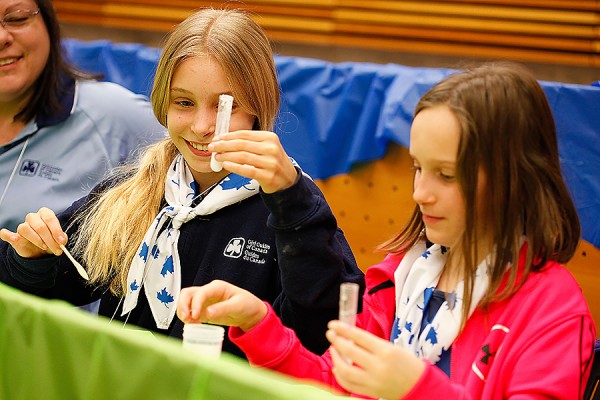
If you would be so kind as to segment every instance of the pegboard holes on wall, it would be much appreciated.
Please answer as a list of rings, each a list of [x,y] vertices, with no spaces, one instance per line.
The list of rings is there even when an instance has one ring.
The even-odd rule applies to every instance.
[[[350,244],[360,266],[363,270],[380,261],[384,255],[373,251],[376,247],[399,231],[410,215],[414,206],[412,199],[412,162],[405,147],[390,144],[384,158],[370,163],[363,163],[353,169],[349,174],[337,176],[316,182],[324,193],[336,217]]]

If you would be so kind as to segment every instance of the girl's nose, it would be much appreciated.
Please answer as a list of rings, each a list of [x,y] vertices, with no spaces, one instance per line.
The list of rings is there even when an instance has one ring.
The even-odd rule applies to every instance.
[[[215,131],[216,122],[216,118],[217,108],[201,108],[196,112],[192,122],[191,129],[195,134],[199,136],[204,137],[212,135]]]
[[[431,186],[427,176],[423,176],[422,172],[417,172],[415,175],[413,187],[413,200],[418,204],[432,203],[434,199],[434,196],[430,186]]]

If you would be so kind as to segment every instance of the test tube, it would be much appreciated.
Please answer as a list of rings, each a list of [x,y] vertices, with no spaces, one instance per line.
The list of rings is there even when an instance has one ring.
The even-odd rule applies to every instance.
[[[339,312],[338,319],[347,324],[354,326],[356,322],[356,318],[358,303],[359,284],[350,282],[345,282],[340,285]],[[348,364],[352,364],[352,360],[344,356],[344,359]]]
[[[339,312],[339,320],[350,325],[355,325],[356,321],[356,317],[358,305],[358,301],[359,285],[356,283],[349,282],[345,282],[340,285]]]
[[[216,139],[220,135],[229,131],[230,120],[232,111],[233,97],[229,95],[223,94],[219,96],[218,111],[217,112],[216,123],[214,135]],[[211,156],[210,168],[215,172],[218,172],[222,170],[222,162],[215,160],[215,152]]]

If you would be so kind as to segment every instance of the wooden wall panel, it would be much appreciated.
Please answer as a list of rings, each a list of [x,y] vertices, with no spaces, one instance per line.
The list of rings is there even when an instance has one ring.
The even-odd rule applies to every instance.
[[[76,0],[55,0],[54,4],[62,21],[69,23],[166,32],[199,7],[214,6],[240,7],[253,11],[258,21],[274,41],[325,46],[336,46],[464,57],[505,58],[524,61],[593,67],[600,67],[600,0],[581,1],[455,0],[413,1],[403,0],[248,0],[238,3],[226,1],[158,0],[94,0],[83,3]]]

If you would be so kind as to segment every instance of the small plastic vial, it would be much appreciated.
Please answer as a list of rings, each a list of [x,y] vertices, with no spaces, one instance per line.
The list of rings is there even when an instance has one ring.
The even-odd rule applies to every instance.
[[[356,324],[356,319],[358,304],[359,285],[351,282],[345,282],[340,285],[339,312],[338,319],[347,324],[353,326]],[[352,360],[344,356],[344,360],[349,364],[352,364]]]
[[[219,358],[222,350],[222,344],[225,330],[223,327],[214,325],[198,323],[191,324],[185,324],[183,330],[183,347],[190,350],[198,353],[210,358]]]
[[[230,120],[232,111],[233,97],[229,95],[223,94],[219,96],[219,100],[217,113],[215,130],[214,135],[216,139],[220,135],[226,133],[229,131]],[[211,168],[214,172],[218,172],[222,170],[222,162],[217,161],[215,158],[215,152],[211,156],[211,162],[210,164]]]
[[[349,282],[345,282],[340,285],[339,314],[339,320],[350,325],[355,325],[356,321],[356,317],[358,305],[358,301],[359,285],[356,283]]]

